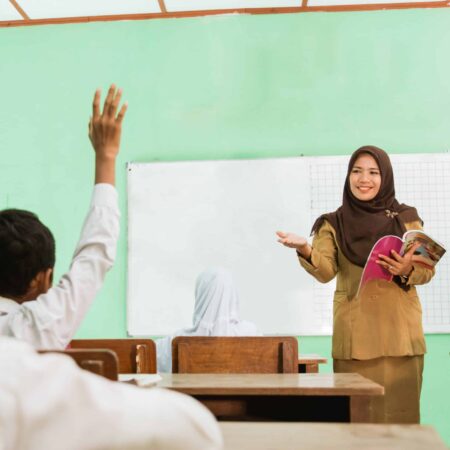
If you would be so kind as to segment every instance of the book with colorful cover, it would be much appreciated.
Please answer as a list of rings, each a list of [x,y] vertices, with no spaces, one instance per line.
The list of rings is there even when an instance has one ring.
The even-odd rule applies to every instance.
[[[378,255],[382,254],[391,257],[391,251],[393,250],[402,255],[408,252],[411,247],[417,242],[421,244],[414,252],[412,259],[413,263],[416,263],[428,268],[432,269],[446,252],[446,248],[421,230],[409,230],[404,233],[403,238],[391,235],[385,236],[379,239],[375,244],[370,253],[363,272],[358,290],[358,295],[365,286],[372,280],[381,280],[392,281],[393,275],[381,265],[376,262],[379,258]]]

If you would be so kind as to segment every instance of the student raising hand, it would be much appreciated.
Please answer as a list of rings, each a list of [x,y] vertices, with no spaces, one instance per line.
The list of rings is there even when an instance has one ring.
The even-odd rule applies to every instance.
[[[118,194],[114,186],[116,157],[119,151],[122,121],[126,110],[126,103],[117,113],[122,93],[113,85],[109,89],[103,108],[100,112],[100,90],[95,93],[93,105],[93,115],[89,124],[89,136],[95,151],[95,182],[88,211],[75,252],[68,270],[56,286],[52,287],[52,276],[55,263],[55,242],[51,232],[32,212],[14,209],[0,211],[0,335],[18,338],[40,349],[64,349],[70,342],[104,282],[107,271],[111,268],[115,260],[117,240],[119,236],[120,214],[118,203]],[[73,218],[60,217],[68,222]]]
[[[103,111],[100,110],[101,93],[100,89],[96,90],[93,102],[93,114],[89,122],[89,137],[96,154],[96,160],[95,183],[108,183],[114,185],[115,179],[115,161],[119,151],[122,127],[122,122],[127,109],[127,103],[124,103],[119,110],[119,106],[122,94],[122,90],[117,88],[113,83],[109,89],[103,107]]]

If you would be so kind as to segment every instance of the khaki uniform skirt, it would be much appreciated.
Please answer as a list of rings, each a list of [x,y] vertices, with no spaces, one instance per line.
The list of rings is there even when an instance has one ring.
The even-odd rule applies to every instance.
[[[371,401],[370,420],[374,423],[420,423],[420,395],[421,391],[424,359],[422,354],[417,356],[389,357],[382,357],[366,360],[346,360],[334,359],[333,366],[335,373],[348,373],[355,372],[384,386],[386,395],[373,397]]]

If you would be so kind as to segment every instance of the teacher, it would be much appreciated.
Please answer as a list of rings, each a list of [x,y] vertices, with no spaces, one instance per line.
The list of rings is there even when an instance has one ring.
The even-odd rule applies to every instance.
[[[403,256],[393,251],[388,255],[379,255],[378,263],[393,275],[393,281],[377,280],[370,288],[357,295],[358,289],[364,266],[372,248],[378,239],[386,235],[402,236],[407,229],[421,229],[423,224],[415,208],[399,203],[395,197],[394,177],[390,160],[386,152],[374,146],[364,146],[355,151],[350,159],[345,182],[342,205],[334,212],[322,215],[317,219],[312,228],[313,240],[311,246],[305,238],[289,232],[277,232],[279,243],[296,250],[301,266],[319,281],[325,283],[337,276],[333,305],[333,328],[332,351],[334,372],[356,372],[384,386],[385,396],[372,400],[370,414],[372,422],[385,423],[420,423],[420,397],[424,360],[426,349],[422,325],[422,310],[415,286],[427,283],[434,276],[434,271],[412,262],[412,256],[416,246]]]

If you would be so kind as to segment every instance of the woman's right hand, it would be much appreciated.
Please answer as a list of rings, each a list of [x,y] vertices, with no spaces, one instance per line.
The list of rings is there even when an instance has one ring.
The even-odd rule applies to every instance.
[[[281,231],[277,231],[276,233],[279,238],[278,241],[285,246],[291,248],[295,248],[301,256],[307,259],[310,257],[312,249],[305,238],[297,235],[293,233],[288,233]]]

